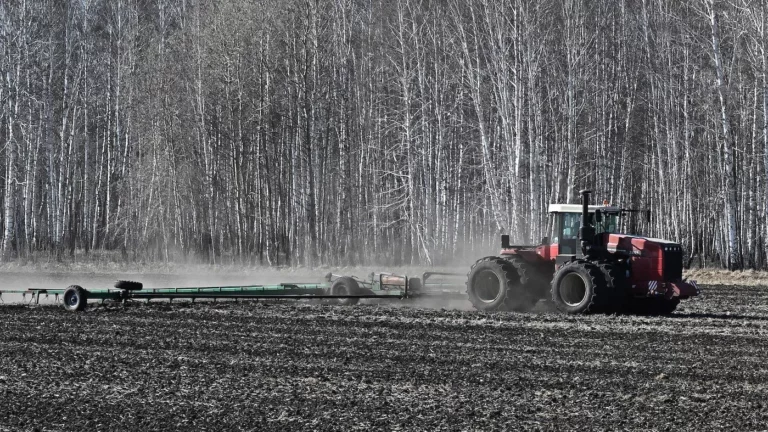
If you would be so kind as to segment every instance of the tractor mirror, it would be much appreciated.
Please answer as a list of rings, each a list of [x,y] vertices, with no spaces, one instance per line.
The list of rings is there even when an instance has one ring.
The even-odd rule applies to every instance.
[[[549,245],[550,243],[549,237],[546,236],[541,239],[541,244],[544,245]]]
[[[595,219],[596,223],[601,223],[602,221],[602,213],[600,210],[596,210],[595,213]]]
[[[646,222],[650,223],[651,221],[651,212],[650,210],[646,210]]]

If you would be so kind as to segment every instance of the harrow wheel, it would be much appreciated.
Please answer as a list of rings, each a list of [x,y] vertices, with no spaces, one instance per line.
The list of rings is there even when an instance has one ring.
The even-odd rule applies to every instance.
[[[585,260],[577,260],[563,264],[556,273],[552,281],[552,301],[560,312],[571,314],[578,314],[593,313],[599,310],[599,299],[607,295],[607,287],[604,274],[597,265]]]
[[[413,278],[409,278],[408,281],[408,286],[409,292],[413,293],[414,292],[419,292],[421,291],[423,287],[422,282],[420,278],[415,277]]]
[[[478,260],[468,274],[467,291],[470,301],[477,310],[484,311],[527,311],[535,304],[536,299],[527,286],[529,282],[529,275],[523,261],[515,262],[499,257],[492,256]]]
[[[355,279],[346,276],[338,279],[334,282],[330,289],[330,295],[344,296],[347,295],[361,295],[361,288]],[[359,302],[360,298],[340,298],[336,299],[330,299],[340,305],[349,306],[355,305]]]
[[[82,311],[86,308],[87,302],[87,291],[80,286],[76,285],[72,285],[65,289],[63,296],[63,305],[66,310],[71,311]]]

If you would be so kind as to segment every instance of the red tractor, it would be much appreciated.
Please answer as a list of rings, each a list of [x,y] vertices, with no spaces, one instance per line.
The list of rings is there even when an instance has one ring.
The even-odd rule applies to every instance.
[[[663,315],[673,312],[680,301],[700,294],[695,281],[686,281],[682,276],[682,249],[680,244],[665,240],[617,233],[618,218],[635,211],[609,206],[589,206],[590,190],[581,190],[582,204],[550,204],[549,211],[554,217],[551,242],[546,236],[540,245],[534,246],[509,245],[509,236],[502,236],[502,249],[500,255],[483,258],[477,261],[468,275],[467,288],[469,299],[476,309],[486,311],[527,310],[549,293],[556,309],[569,314],[602,313],[633,313]]]

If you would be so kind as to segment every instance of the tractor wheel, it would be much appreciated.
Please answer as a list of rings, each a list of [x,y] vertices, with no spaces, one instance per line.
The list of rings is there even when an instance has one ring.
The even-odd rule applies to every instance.
[[[76,285],[71,285],[65,289],[62,299],[64,308],[69,311],[82,311],[86,308],[87,302],[87,291],[80,286]]]
[[[530,309],[532,305],[529,294],[525,292],[525,282],[527,281],[524,266],[521,273],[514,263],[503,258],[491,256],[477,261],[468,274],[467,291],[470,301],[477,310],[484,311],[524,311]]]
[[[508,259],[516,269],[519,276],[522,288],[521,295],[525,297],[527,304],[531,307],[536,304],[539,300],[546,299],[549,291],[551,276],[542,274],[541,270],[536,267],[519,256],[514,255],[508,258]]]
[[[347,295],[359,295],[361,294],[359,285],[356,280],[350,277],[341,277],[333,283],[330,289],[330,295],[344,296]],[[357,304],[360,299],[358,298],[336,298],[338,299],[330,299],[337,304],[347,306],[351,306]]]
[[[130,291],[137,291],[143,289],[143,284],[139,282],[131,281],[119,280],[114,284],[114,288]]]
[[[599,299],[607,294],[605,277],[599,267],[592,262],[581,260],[564,263],[554,276],[552,283],[552,301],[560,312],[571,314],[580,314],[593,313],[598,310]]]
[[[603,274],[606,284],[606,295],[602,296],[598,300],[597,309],[606,313],[620,313],[625,310],[628,299],[627,284],[625,272],[617,263],[606,261],[598,262],[598,266]]]

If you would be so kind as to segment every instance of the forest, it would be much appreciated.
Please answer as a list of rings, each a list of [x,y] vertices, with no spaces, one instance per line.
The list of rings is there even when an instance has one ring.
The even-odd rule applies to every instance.
[[[740,268],[768,268],[768,6],[764,0],[224,0],[4,0],[0,2],[0,188],[3,260],[66,258],[78,254],[114,253],[127,261],[238,263],[253,265],[444,264],[497,252],[500,234],[509,233],[515,242],[536,242],[548,234],[547,204],[578,201],[578,189],[593,188],[596,199],[629,208],[652,209],[653,218],[629,221],[638,232],[681,242],[689,264]]]

